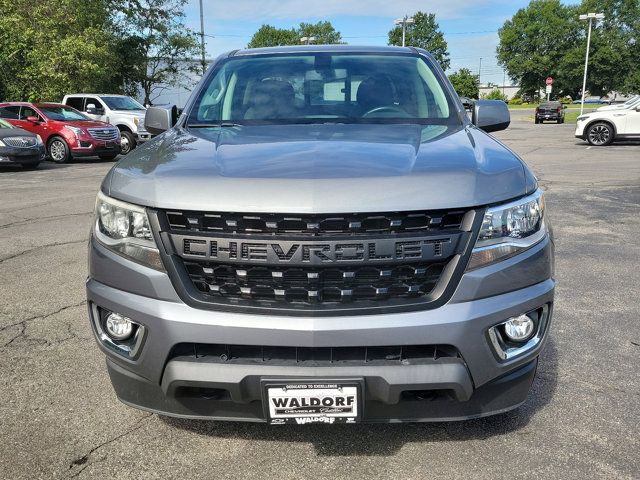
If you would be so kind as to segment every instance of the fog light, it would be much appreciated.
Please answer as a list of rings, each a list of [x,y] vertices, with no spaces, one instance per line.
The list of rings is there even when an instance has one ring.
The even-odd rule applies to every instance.
[[[505,335],[511,340],[517,342],[523,342],[529,339],[533,334],[535,325],[533,320],[527,315],[524,314],[510,319],[504,324]]]
[[[106,330],[110,337],[116,340],[124,340],[130,337],[133,333],[134,325],[130,319],[117,313],[112,312],[108,314],[105,324]]]

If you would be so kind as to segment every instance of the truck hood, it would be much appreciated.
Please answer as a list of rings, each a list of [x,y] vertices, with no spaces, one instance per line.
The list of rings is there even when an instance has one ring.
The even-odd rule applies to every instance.
[[[133,118],[137,118],[144,119],[146,111],[144,110],[111,110],[111,114],[121,116]]]
[[[468,207],[496,203],[520,196],[536,188],[534,177],[515,154],[496,140],[474,127],[455,127],[412,125],[324,125],[247,126],[200,129],[175,128],[136,149],[115,165],[103,183],[103,191],[116,198],[145,206],[176,209],[214,211],[305,213],[334,213],[392,211]]]

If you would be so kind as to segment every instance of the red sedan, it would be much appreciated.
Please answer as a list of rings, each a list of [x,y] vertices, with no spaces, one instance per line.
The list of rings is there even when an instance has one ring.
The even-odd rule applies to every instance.
[[[114,159],[120,152],[121,148],[120,144],[121,140],[119,130],[115,127],[107,123],[93,120],[82,113],[66,105],[51,103],[42,103],[10,102],[0,104],[0,117],[18,127],[39,135],[46,146],[49,158],[56,163],[67,163],[71,158],[97,156],[103,159]]]

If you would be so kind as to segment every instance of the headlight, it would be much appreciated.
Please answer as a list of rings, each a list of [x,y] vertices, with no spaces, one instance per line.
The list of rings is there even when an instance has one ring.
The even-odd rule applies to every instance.
[[[99,192],[97,197],[95,211],[95,235],[98,241],[107,248],[121,255],[158,270],[164,270],[157,246],[153,237],[145,209],[139,206],[113,199]]]
[[[6,146],[6,145],[1,139],[0,142],[0,146]]]
[[[65,125],[65,128],[71,131],[75,136],[76,138],[80,137],[78,136],[84,133],[84,132],[82,128],[75,127],[73,126]]]
[[[43,141],[40,135],[38,135],[37,133],[36,138],[37,145],[43,145]]]
[[[137,128],[137,126],[138,126],[140,122],[139,118],[135,117],[134,117],[133,121]]]
[[[507,204],[489,208],[485,214],[477,241],[467,268],[468,270],[484,266],[506,258],[521,252],[533,246],[543,239],[547,233],[547,228],[544,221],[544,198],[541,190],[537,190],[534,194]]]

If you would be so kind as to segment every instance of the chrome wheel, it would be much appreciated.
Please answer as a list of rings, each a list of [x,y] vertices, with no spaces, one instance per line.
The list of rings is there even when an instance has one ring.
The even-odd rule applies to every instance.
[[[61,163],[66,160],[67,152],[66,146],[62,140],[55,139],[50,143],[49,150],[49,154],[52,160],[57,163]]]
[[[125,155],[125,154],[129,153],[130,149],[131,149],[131,145],[128,138],[127,137],[123,135],[121,138],[121,154]]]
[[[604,124],[597,124],[590,127],[588,134],[588,139],[589,143],[595,146],[599,146],[606,145],[611,142],[612,138],[612,133],[610,127]]]

